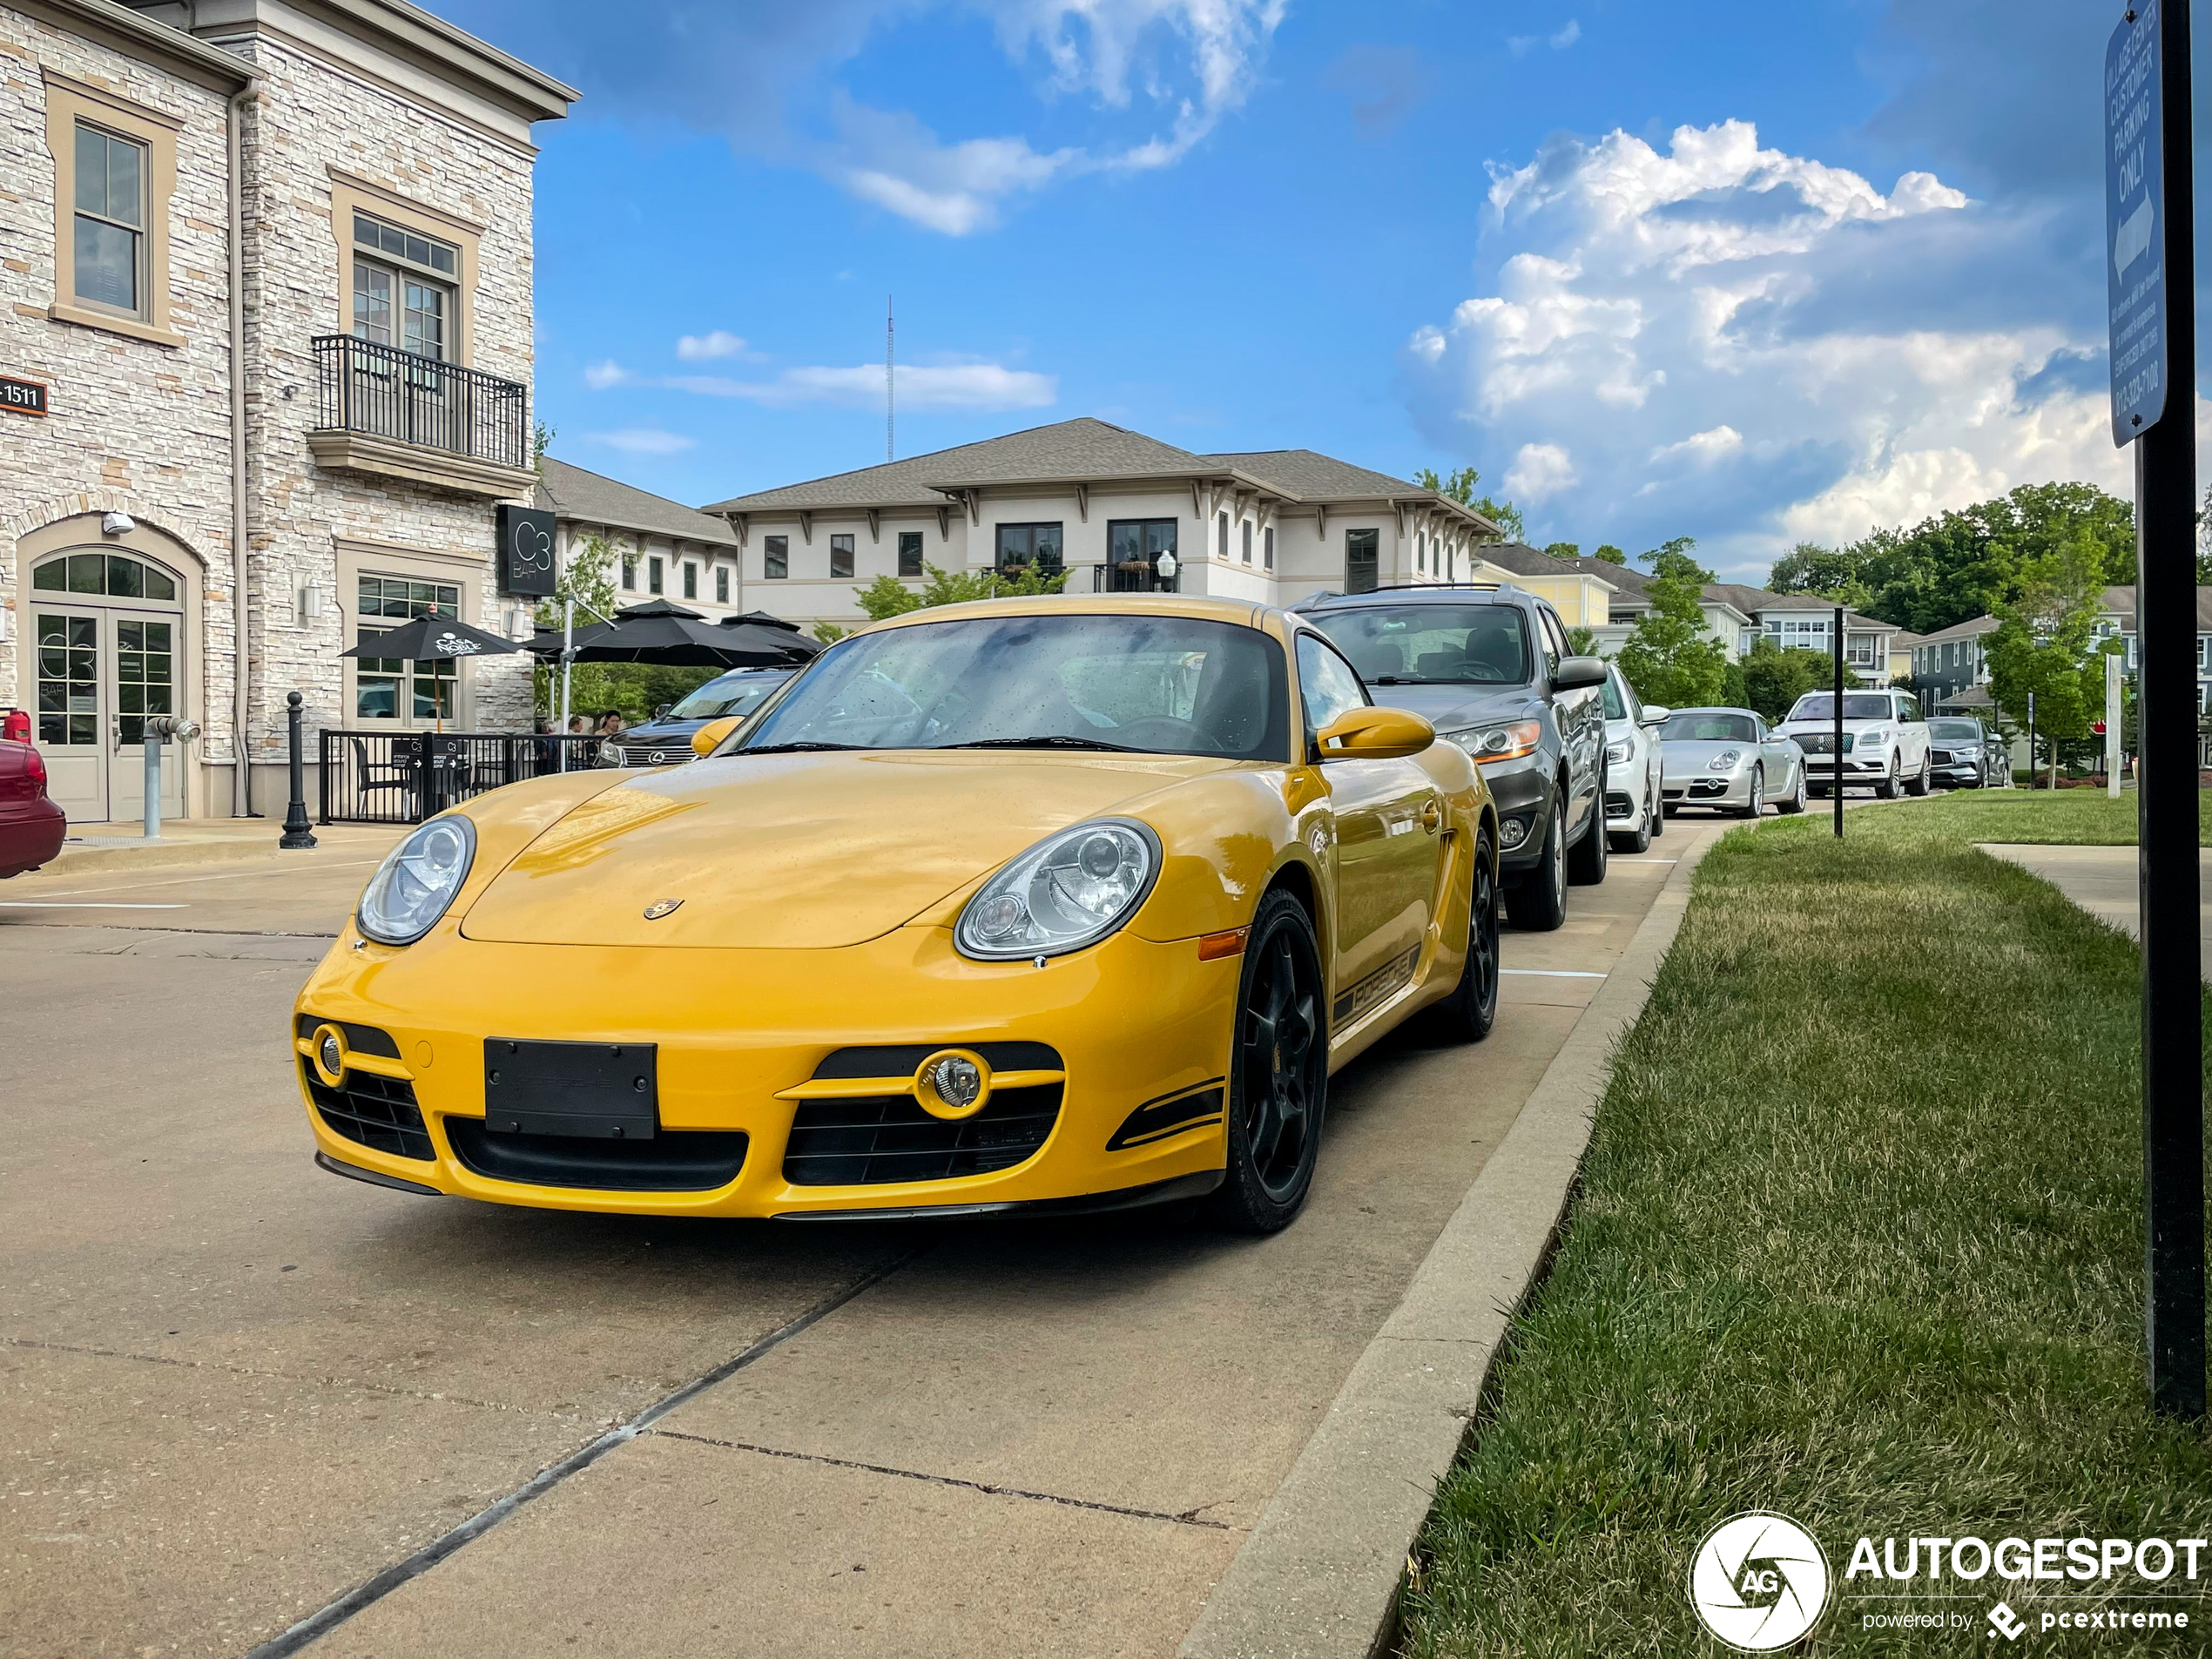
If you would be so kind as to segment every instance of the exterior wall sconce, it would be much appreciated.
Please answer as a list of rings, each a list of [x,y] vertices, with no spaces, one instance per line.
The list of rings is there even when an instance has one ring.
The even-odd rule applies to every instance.
[[[135,522],[128,514],[119,511],[108,511],[102,516],[101,525],[102,534],[106,536],[116,537],[129,534],[136,529]]]
[[[302,622],[313,622],[320,619],[325,612],[326,594],[320,584],[309,583],[301,588],[299,597],[299,613]]]

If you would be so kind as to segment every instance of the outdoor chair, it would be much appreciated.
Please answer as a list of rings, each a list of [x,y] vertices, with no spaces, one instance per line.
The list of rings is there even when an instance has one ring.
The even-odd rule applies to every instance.
[[[366,742],[358,736],[349,739],[354,753],[357,819],[375,822],[369,812],[369,798],[377,792],[397,792],[401,814],[396,821],[412,821],[415,817],[415,776],[414,768],[399,761],[372,762]]]

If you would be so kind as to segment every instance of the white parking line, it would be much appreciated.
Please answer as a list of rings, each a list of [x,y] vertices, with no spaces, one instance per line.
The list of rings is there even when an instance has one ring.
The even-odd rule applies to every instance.
[[[1608,975],[1603,973],[1571,970],[1542,970],[1503,968],[1500,972],[1505,974],[1527,976],[1568,977],[1595,979],[1604,979]]]
[[[114,910],[169,910],[191,907],[183,903],[160,903],[0,901],[0,909],[94,909]]]

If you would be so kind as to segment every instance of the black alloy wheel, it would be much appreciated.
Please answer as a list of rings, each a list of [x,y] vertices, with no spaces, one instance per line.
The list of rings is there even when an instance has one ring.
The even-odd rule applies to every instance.
[[[1231,1062],[1225,1180],[1212,1197],[1218,1221],[1235,1231],[1264,1234],[1279,1231],[1294,1218],[1306,1198],[1317,1158],[1328,1082],[1325,995],[1315,931],[1303,907],[1280,888],[1267,894],[1255,916],[1244,953]]]
[[[1564,924],[1567,881],[1565,843],[1566,825],[1563,805],[1555,795],[1550,804],[1545,821],[1543,847],[1537,863],[1523,873],[1519,883],[1507,896],[1507,917],[1517,928],[1532,931],[1554,931]]]
[[[1436,1007],[1437,1022],[1447,1041],[1478,1042],[1488,1036],[1496,1019],[1500,981],[1499,910],[1494,853],[1489,830],[1480,833],[1475,846],[1470,898],[1470,938],[1462,973],[1449,998]]]

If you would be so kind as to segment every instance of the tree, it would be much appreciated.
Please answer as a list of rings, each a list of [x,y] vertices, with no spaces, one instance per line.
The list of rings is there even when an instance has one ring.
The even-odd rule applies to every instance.
[[[1604,543],[1595,549],[1593,556],[1598,560],[1616,565],[1625,567],[1629,561],[1625,550],[1613,544]]]
[[[996,597],[1028,597],[1061,592],[1067,579],[1067,571],[1043,577],[1031,566],[1009,576],[989,570],[954,573],[929,563],[926,585],[917,590],[890,574],[881,575],[855,594],[856,602],[870,621],[881,621],[920,609]],[[847,631],[837,624],[817,623],[814,634],[827,644],[844,637]]]
[[[2200,587],[2212,585],[2212,485],[2208,485],[2203,507],[2198,516],[2198,538],[2196,554],[2196,583]]]
[[[1726,687],[1729,662],[1721,643],[1712,637],[1702,609],[1703,588],[1713,577],[1689,556],[1694,538],[1678,537],[1642,556],[1654,569],[1645,591],[1650,607],[1638,617],[1617,658],[1623,673],[1642,699],[1668,706],[1694,706],[1715,703]]]
[[[1580,558],[1580,548],[1578,543],[1562,541],[1548,543],[1542,550],[1549,556],[1566,560],[1575,560]]]
[[[1475,468],[1469,466],[1454,470],[1443,479],[1432,469],[1423,469],[1415,474],[1415,481],[1421,488],[1443,496],[1481,516],[1505,532],[1504,539],[1519,543],[1526,536],[1522,515],[1512,503],[1474,494],[1481,475]]]
[[[1863,556],[1851,549],[1832,550],[1814,543],[1800,542],[1786,555],[1774,563],[1765,584],[1771,592],[1816,595],[1863,611],[1871,598],[1862,578]]]
[[[1742,676],[1741,706],[1750,708],[1771,722],[1779,722],[1804,692],[1831,689],[1833,683],[1832,658],[1826,653],[1810,649],[1783,649],[1763,633],[1754,637],[1750,651],[1738,664]],[[1844,681],[1848,689],[1860,684],[1859,678],[1846,666]]]
[[[551,443],[557,435],[557,429],[542,419],[534,421],[531,441],[531,466],[542,475],[543,461]]]
[[[1988,636],[1985,649],[1994,704],[2016,727],[2029,727],[2028,698],[2034,697],[2033,728],[2039,739],[2050,739],[2054,780],[2058,743],[2087,738],[2090,723],[2103,711],[2103,650],[2093,632],[2101,613],[2106,546],[2093,529],[2084,529],[2068,546],[2037,555],[2019,571],[2017,596],[1996,608],[1998,625]]]
[[[1598,655],[1598,641],[1595,628],[1579,625],[1568,628],[1566,633],[1569,652],[1577,655]]]
[[[2126,584],[2136,579],[2133,505],[2087,483],[2054,482],[2019,487],[2003,496],[1929,518],[1911,529],[1878,529],[1839,552],[1853,563],[1869,597],[1859,610],[1914,632],[1932,632],[1983,614],[1993,614],[2024,591],[2028,567],[2087,536],[2098,545],[2104,582]]]

